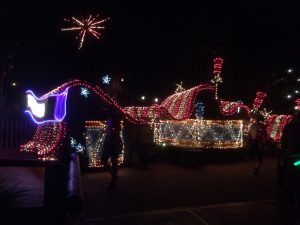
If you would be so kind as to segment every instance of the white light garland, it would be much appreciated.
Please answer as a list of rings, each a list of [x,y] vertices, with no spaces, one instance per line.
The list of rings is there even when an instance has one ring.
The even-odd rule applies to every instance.
[[[241,148],[244,146],[243,137],[243,125],[244,125],[242,120],[207,120],[189,119],[182,121],[160,121],[159,123],[155,123],[154,134],[154,142],[159,145],[163,144],[181,147],[190,148],[230,148],[232,149]]]
[[[100,167],[104,167],[101,163],[101,156],[103,152],[103,148],[106,135],[106,127],[107,129],[105,122],[99,121],[86,121],[86,137],[85,135],[86,143],[86,148],[89,160],[89,167],[91,168]],[[123,128],[123,121],[121,121],[121,128],[120,135],[122,142],[122,148],[121,153],[118,159],[118,163],[119,165],[123,163],[124,159],[124,153],[125,145],[124,147]]]

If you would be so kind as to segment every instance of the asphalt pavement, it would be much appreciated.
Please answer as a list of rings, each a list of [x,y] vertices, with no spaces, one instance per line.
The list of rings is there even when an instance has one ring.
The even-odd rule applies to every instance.
[[[279,216],[278,208],[275,203],[276,193],[276,171],[277,161],[275,157],[270,156],[265,158],[259,175],[253,175],[254,161],[242,159],[236,161],[208,163],[199,163],[191,165],[187,163],[169,162],[150,164],[147,170],[143,170],[134,167],[128,168],[121,168],[119,172],[119,178],[116,191],[106,191],[110,177],[108,173],[102,172],[83,173],[82,182],[84,194],[84,215],[82,223],[87,225],[144,224],[168,224],[181,225],[185,224],[192,225],[196,224],[215,225],[224,224],[262,225],[285,224]]]
[[[253,175],[255,161],[244,158],[228,161],[206,162],[180,160],[163,162],[158,160],[150,164],[146,170],[141,169],[136,166],[120,168],[116,191],[106,191],[111,176],[105,171],[87,172],[82,172],[82,184],[84,200],[84,210],[79,224],[86,225],[130,225],[146,225],[150,224],[165,225],[197,225],[291,225],[291,221],[283,220],[275,201],[276,195],[276,171],[277,161],[274,156],[269,156],[264,159],[259,175]],[[43,168],[1,168],[1,175],[5,174],[20,186],[28,190],[24,207],[39,207],[43,205]],[[298,208],[294,209],[296,217],[299,215]],[[300,220],[296,218],[296,222]]]

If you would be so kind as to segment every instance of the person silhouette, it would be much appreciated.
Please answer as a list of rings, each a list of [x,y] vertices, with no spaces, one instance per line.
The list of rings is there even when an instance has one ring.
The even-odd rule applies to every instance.
[[[296,109],[295,114],[295,115],[292,119],[284,128],[282,134],[281,143],[281,147],[283,151],[287,154],[295,154],[300,153],[300,140],[299,136],[300,130],[300,111]]]
[[[284,211],[285,220],[292,218],[294,223],[296,213],[294,212],[293,208],[297,208],[299,204],[299,198],[300,194],[299,190],[300,186],[300,174],[299,167],[294,164],[295,162],[299,161],[300,157],[300,140],[299,136],[300,130],[300,111],[296,110],[294,116],[290,122],[285,126],[282,133],[281,142],[281,148],[278,155],[278,163],[277,186],[277,202],[283,205],[285,210]],[[292,224],[291,222],[286,224]]]
[[[250,148],[252,156],[256,161],[256,165],[253,172],[255,175],[259,173],[262,164],[263,158],[262,154],[263,148],[264,143],[265,145],[266,139],[266,132],[265,127],[263,123],[263,119],[260,116],[256,115],[253,118],[254,121],[250,128]]]
[[[122,142],[120,134],[121,128],[121,119],[120,112],[116,111],[112,111],[110,110],[108,118],[106,123],[107,125],[107,130],[102,154],[101,158],[101,162],[105,169],[109,171],[111,175],[111,179],[110,184],[107,189],[108,190],[115,190],[116,185],[116,181],[118,178],[118,158],[121,152],[122,148]]]

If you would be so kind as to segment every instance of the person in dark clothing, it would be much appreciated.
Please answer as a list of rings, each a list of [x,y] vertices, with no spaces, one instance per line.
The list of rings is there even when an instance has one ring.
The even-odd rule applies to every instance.
[[[285,126],[283,131],[282,134],[281,144],[281,148],[285,153],[286,154],[293,154],[300,153],[300,111],[299,113],[298,109],[293,118],[290,123],[289,123]]]
[[[278,157],[277,192],[277,202],[282,205],[285,210],[284,213],[286,219],[294,217],[294,213],[292,208],[298,205],[300,193],[299,194],[300,182],[300,174],[299,167],[292,164],[300,159],[300,113],[297,109],[293,118],[284,128],[282,133],[281,144],[281,148]]]
[[[263,119],[261,117],[257,116],[254,117],[254,122],[251,126],[250,131],[250,148],[251,154],[254,159],[256,159],[256,165],[253,172],[255,175],[259,173],[262,164],[263,158],[262,154],[263,148],[264,143],[265,145],[266,140],[266,136],[265,127],[263,123]]]
[[[122,143],[120,135],[121,127],[121,120],[120,113],[116,111],[114,112],[110,112],[107,121],[107,130],[105,139],[104,143],[104,147],[101,158],[101,162],[104,166],[111,174],[111,181],[109,186],[106,190],[114,190],[116,185],[116,181],[118,178],[118,158],[121,152],[122,147]],[[109,161],[110,158],[110,163]]]

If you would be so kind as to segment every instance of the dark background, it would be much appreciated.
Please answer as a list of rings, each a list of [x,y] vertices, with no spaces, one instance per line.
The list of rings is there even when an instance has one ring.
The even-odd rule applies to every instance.
[[[5,80],[5,94],[11,103],[19,101],[29,87],[39,94],[44,94],[67,80],[75,78],[86,80],[95,84],[100,83],[101,75],[110,74],[115,77],[120,75],[125,77],[124,87],[130,97],[130,104],[143,104],[138,100],[143,93],[152,100],[156,96],[162,99],[173,93],[176,88],[175,83],[182,81],[185,88],[189,88],[204,82],[209,82],[212,77],[212,61],[215,56],[223,56],[224,64],[222,75],[224,82],[221,86],[220,97],[226,100],[242,100],[251,105],[257,91],[262,90],[268,93],[267,107],[277,113],[290,113],[296,97],[292,92],[299,86],[296,81],[299,74],[300,38],[300,21],[296,4],[246,1],[242,3],[231,3],[227,1],[182,1],[175,3],[171,1],[137,1],[97,0],[73,1],[69,0],[35,1],[11,1],[0,1],[1,31],[0,35],[1,49],[1,57],[5,65],[13,65]],[[82,49],[78,50],[79,41],[75,39],[77,32],[61,32],[61,28],[70,26],[62,19],[74,16],[79,18],[89,14],[112,18],[106,24],[101,41],[88,35]],[[286,95],[291,92],[294,96],[287,100]],[[293,73],[287,73],[287,68],[293,68]],[[18,82],[16,87],[10,86],[13,81]]]

